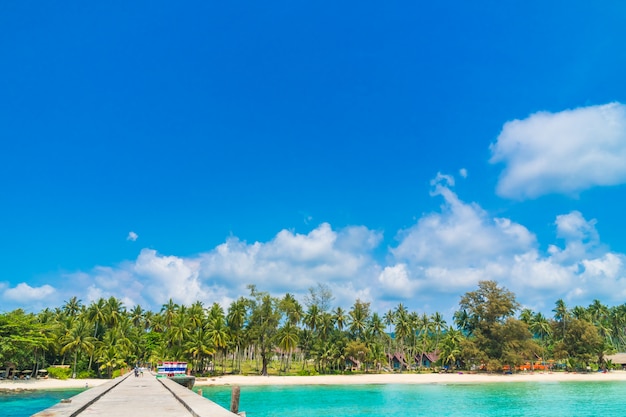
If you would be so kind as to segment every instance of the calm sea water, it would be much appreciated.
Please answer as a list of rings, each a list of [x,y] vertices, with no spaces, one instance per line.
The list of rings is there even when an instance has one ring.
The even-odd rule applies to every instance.
[[[587,416],[620,417],[626,415],[626,382],[593,382],[587,383],[571,382],[482,384],[466,385],[368,385],[346,386],[281,386],[241,387],[240,411],[246,411],[248,417],[288,416],[293,417],[345,416],[379,417],[390,416],[462,416],[467,417],[484,416],[488,417],[503,416]],[[62,399],[77,394],[83,390],[61,390],[17,393],[0,393],[0,417],[26,417],[58,403]],[[201,387],[204,396],[228,409],[230,404],[231,387]]]
[[[43,410],[56,404],[62,399],[77,395],[85,389],[73,389],[71,390],[53,390],[31,391],[15,393],[3,392],[0,391],[0,416],[5,417],[26,417]]]
[[[547,383],[536,382],[530,383],[479,384],[467,385],[374,385],[352,386],[281,386],[241,387],[240,411],[245,411],[248,417],[288,416],[294,417],[343,416],[383,417],[388,416],[461,416],[465,417],[484,416],[490,417],[499,416],[593,416],[614,417],[626,415],[626,382],[593,382],[589,383],[567,382],[553,382]],[[203,395],[226,408],[230,406],[230,387],[201,387]]]

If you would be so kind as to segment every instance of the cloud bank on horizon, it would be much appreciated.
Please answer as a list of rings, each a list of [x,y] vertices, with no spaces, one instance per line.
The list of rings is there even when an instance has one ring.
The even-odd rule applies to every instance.
[[[554,242],[539,242],[535,233],[513,219],[492,214],[477,202],[467,202],[455,192],[455,177],[439,172],[431,182],[430,197],[441,201],[440,210],[421,215],[412,226],[398,231],[373,230],[363,224],[336,229],[326,222],[303,234],[281,229],[270,241],[250,243],[234,236],[209,251],[188,257],[161,254],[155,249],[143,248],[136,259],[64,275],[64,284],[34,287],[24,282],[14,287],[0,284],[1,304],[43,306],[58,305],[75,294],[85,302],[108,296],[120,297],[127,306],[138,304],[157,310],[170,298],[179,303],[190,304],[195,301],[227,303],[247,293],[246,285],[253,284],[276,295],[291,293],[301,297],[319,282],[332,288],[336,304],[349,306],[358,298],[372,302],[374,310],[385,311],[401,302],[420,311],[449,313],[456,308],[461,294],[474,288],[479,280],[492,279],[514,291],[523,305],[548,312],[559,296],[573,303],[587,303],[596,297],[606,303],[622,303],[626,294],[626,255],[612,251],[602,243],[596,228],[597,219],[588,219],[579,211],[554,214]],[[496,192],[499,196],[514,200],[535,199],[548,194],[575,196],[592,187],[618,185],[626,182],[626,108],[618,102],[604,105],[584,107],[555,113],[538,112],[524,119],[506,122],[491,148],[492,156],[489,162],[503,165]],[[396,235],[396,244],[382,249],[383,232]],[[469,179],[467,170],[461,169],[458,176]],[[126,239],[136,241],[138,236],[131,231]]]

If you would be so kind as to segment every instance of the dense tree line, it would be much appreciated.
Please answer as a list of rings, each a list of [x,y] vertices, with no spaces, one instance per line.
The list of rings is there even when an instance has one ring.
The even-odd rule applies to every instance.
[[[435,352],[438,359],[433,365],[441,369],[479,369],[498,372],[524,363],[540,361],[569,368],[605,366],[604,355],[626,349],[626,304],[609,308],[597,300],[587,307],[568,308],[562,300],[556,301],[552,318],[519,306],[514,294],[493,281],[481,281],[477,289],[462,296],[452,323],[447,323],[440,313],[426,314],[409,311],[402,303],[385,313],[373,312],[369,303],[357,299],[349,310],[332,306],[333,297],[329,289],[322,285],[311,289],[302,303],[289,293],[277,298],[250,285],[250,295],[234,300],[226,310],[217,303],[207,306],[198,301],[189,306],[177,304],[170,299],[158,312],[147,311],[138,305],[129,309],[114,297],[84,304],[74,296],[60,307],[31,314],[20,309],[0,314],[0,366],[7,367],[9,362],[19,369],[37,370],[53,365],[69,365],[74,376],[111,377],[117,369],[138,364],[154,364],[166,360],[186,360],[196,374],[219,373],[285,373],[300,374],[344,372],[348,363],[357,364],[357,369],[373,372],[388,370],[422,370],[425,366],[425,353]]]

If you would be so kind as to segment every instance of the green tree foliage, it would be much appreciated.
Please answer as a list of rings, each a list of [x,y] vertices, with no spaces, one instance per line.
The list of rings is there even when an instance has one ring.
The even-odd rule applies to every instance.
[[[506,289],[501,287],[494,281],[480,281],[477,290],[467,293],[461,297],[460,303],[461,311],[468,312],[467,329],[473,336],[465,345],[464,357],[472,362],[482,362],[491,370],[501,369],[504,364],[512,366],[520,364],[527,360],[534,360],[536,352],[540,350],[538,345],[533,342],[531,334],[526,323],[513,317],[519,306],[513,293]]]
[[[480,367],[499,372],[506,366],[513,366],[540,358],[546,363],[565,363],[574,368],[601,365],[605,355],[618,351],[626,351],[626,305],[608,307],[596,299],[588,306],[567,307],[563,300],[557,300],[552,314],[545,315],[527,308],[521,309],[514,294],[493,281],[480,281],[476,289],[460,297],[459,310],[452,315],[454,327],[448,326],[442,314],[410,311],[402,303],[382,314],[372,310],[370,303],[357,299],[351,307],[331,306],[333,297],[328,287],[321,285],[310,289],[302,304],[290,293],[278,298],[250,286],[250,295],[237,298],[228,307],[215,303],[206,306],[198,301],[187,307],[170,298],[158,311],[148,311],[136,304],[129,311],[120,300],[113,297],[103,298],[85,304],[74,296],[57,308],[43,310],[36,314],[18,310],[0,314],[0,369],[36,370],[51,365],[69,366],[70,375],[94,375],[112,377],[128,366],[153,364],[166,360],[188,361],[196,374],[235,372],[268,374],[293,371],[292,366],[304,373],[344,373],[348,357],[358,360],[362,371],[377,372],[392,366],[392,358],[401,357],[410,370],[425,370],[425,354],[439,352],[438,365],[451,369]]]

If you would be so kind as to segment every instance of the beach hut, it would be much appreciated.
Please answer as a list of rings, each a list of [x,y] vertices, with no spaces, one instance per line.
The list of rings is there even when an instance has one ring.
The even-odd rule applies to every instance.
[[[606,362],[611,361],[612,364],[615,365],[621,366],[622,369],[626,370],[626,353],[618,353],[611,355],[606,355],[604,358]]]
[[[422,367],[428,368],[432,368],[439,359],[439,352],[435,351],[436,352],[425,352],[415,355],[415,363],[418,367],[421,364]]]
[[[357,371],[359,370],[361,365],[360,361],[352,357],[347,357],[345,360],[345,370],[348,371]]]
[[[388,354],[389,362],[392,367],[393,371],[400,371],[408,369],[408,364],[405,358],[404,353],[401,352],[397,352],[393,354]]]

